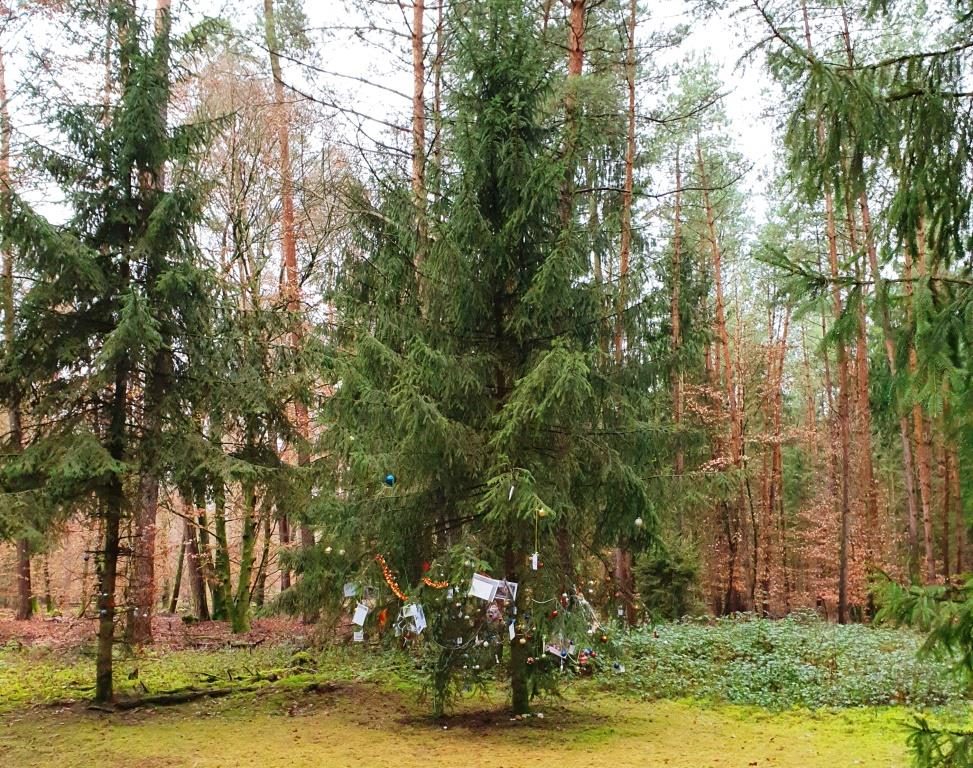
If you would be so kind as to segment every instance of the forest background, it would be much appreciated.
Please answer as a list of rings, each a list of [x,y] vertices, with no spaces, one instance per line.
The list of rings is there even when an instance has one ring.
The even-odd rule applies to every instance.
[[[387,561],[386,586],[455,579],[475,561],[514,576],[536,551],[554,575],[537,578],[536,598],[578,590],[600,614],[631,622],[695,612],[784,614],[807,607],[842,622],[870,617],[869,574],[946,586],[968,565],[969,361],[969,15],[962,4],[769,3],[642,6],[618,0],[522,3],[350,2],[341,16],[268,0],[249,18],[234,7],[213,22],[170,4],[20,2],[4,7],[0,173],[4,180],[4,401],[7,413],[0,598],[22,618],[44,610],[95,616],[109,665],[116,629],[131,644],[151,642],[151,616],[161,610],[225,619],[244,632],[255,610],[285,611],[333,622],[343,611],[341,585]],[[530,40],[511,75],[503,61],[476,57],[468,42],[495,26],[504,40]],[[479,76],[516,97],[494,115],[470,89]],[[496,179],[537,194],[489,207]],[[496,345],[482,336],[489,300],[503,317]],[[518,265],[503,261],[512,244],[530,243]],[[514,273],[531,275],[522,292],[505,282]],[[476,356],[496,362],[487,385]]]

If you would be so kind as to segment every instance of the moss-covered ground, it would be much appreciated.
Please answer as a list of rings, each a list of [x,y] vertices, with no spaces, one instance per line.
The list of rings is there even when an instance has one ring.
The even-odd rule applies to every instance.
[[[256,689],[223,698],[114,713],[92,711],[84,704],[94,669],[87,656],[12,647],[0,650],[0,765],[4,768],[297,768],[327,766],[443,766],[496,768],[519,766],[594,767],[657,766],[680,768],[775,766],[781,768],[908,767],[906,739],[909,710],[899,707],[777,712],[725,704],[672,700],[644,701],[614,691],[611,679],[576,682],[559,701],[538,703],[539,716],[513,722],[504,712],[503,690],[461,702],[454,716],[442,722],[428,718],[405,665],[393,656],[333,650],[312,656],[283,646],[248,650],[154,652],[119,660],[119,683],[123,696],[192,686],[221,687],[257,679]]]
[[[106,714],[75,707],[17,710],[0,717],[0,764],[6,768],[218,768],[307,768],[323,766],[408,766],[490,768],[529,766],[584,767],[668,766],[672,768],[776,766],[780,768],[907,767],[903,711],[890,709],[850,710],[832,714],[796,712],[774,714],[731,706],[709,706],[680,701],[635,702],[587,689],[574,689],[557,705],[539,708],[545,717],[512,722],[498,707],[480,700],[443,723],[416,714],[423,711],[410,696],[376,683],[346,683],[319,693],[271,686],[255,693],[161,709]]]

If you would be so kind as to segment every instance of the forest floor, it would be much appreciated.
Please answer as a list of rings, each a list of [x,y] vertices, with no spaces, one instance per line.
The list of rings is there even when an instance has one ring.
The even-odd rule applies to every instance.
[[[512,721],[505,712],[503,690],[463,700],[449,719],[428,718],[409,663],[400,656],[337,647],[315,655],[281,639],[299,630],[281,622],[257,623],[245,645],[229,646],[216,627],[192,628],[190,642],[173,628],[172,642],[118,660],[118,684],[123,698],[193,688],[224,689],[235,686],[246,690],[219,698],[206,698],[175,706],[150,706],[110,713],[89,709],[85,701],[93,679],[93,661],[81,630],[73,647],[55,631],[56,641],[35,622],[17,641],[0,634],[0,766],[22,768],[218,768],[301,768],[313,766],[396,766],[495,768],[527,766],[569,768],[664,766],[671,768],[746,768],[843,768],[847,766],[906,768],[909,764],[906,741],[912,710],[902,706],[773,711],[757,707],[682,699],[640,700],[608,677],[571,681],[561,699],[538,702],[534,717]]]

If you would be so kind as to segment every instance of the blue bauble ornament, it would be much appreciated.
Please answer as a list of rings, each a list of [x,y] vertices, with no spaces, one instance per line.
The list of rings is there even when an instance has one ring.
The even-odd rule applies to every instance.
[[[384,478],[384,482],[389,488],[395,485],[396,479],[395,475],[389,472]]]

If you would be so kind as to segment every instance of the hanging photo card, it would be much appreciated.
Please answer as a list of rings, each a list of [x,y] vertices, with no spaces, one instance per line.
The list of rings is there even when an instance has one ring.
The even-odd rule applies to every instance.
[[[352,623],[360,626],[364,625],[366,619],[369,612],[368,606],[360,602],[357,605],[352,618]]]
[[[498,581],[482,574],[474,573],[472,579],[469,595],[486,601],[491,602],[495,599],[497,593]]]
[[[353,583],[345,583],[343,589],[343,594],[345,598],[352,598],[356,596],[358,591],[358,585]]]
[[[495,600],[512,601],[516,599],[518,584],[504,580],[498,580],[482,574],[474,573],[468,595],[490,602]]]
[[[516,582],[511,582],[505,580],[496,582],[497,586],[495,594],[495,599],[513,602],[516,600],[518,585]]]
[[[415,605],[415,610],[413,618],[416,634],[421,634],[424,629],[426,628],[427,624],[423,609],[421,605]]]
[[[427,627],[427,622],[423,608],[420,604],[410,603],[403,606],[400,612],[400,616],[396,626],[415,634],[421,634],[423,630]]]

